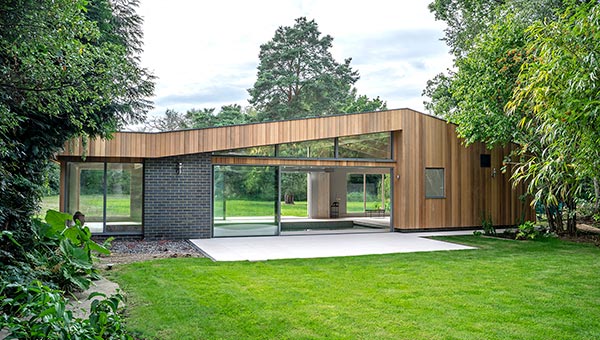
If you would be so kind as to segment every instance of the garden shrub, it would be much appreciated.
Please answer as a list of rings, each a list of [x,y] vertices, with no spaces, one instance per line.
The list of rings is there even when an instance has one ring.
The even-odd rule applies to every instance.
[[[71,219],[71,215],[49,210],[44,222],[34,217],[31,222],[31,231],[30,244],[26,247],[17,242],[11,231],[2,231],[0,238],[2,242],[10,243],[19,252],[10,252],[0,248],[0,256],[4,264],[0,267],[0,329],[5,329],[9,334],[8,339],[133,339],[122,326],[118,308],[124,297],[118,294],[92,303],[88,320],[75,318],[70,310],[66,309],[67,301],[63,294],[77,290],[83,290],[89,288],[93,279],[99,278],[97,271],[93,266],[93,252],[109,254],[109,250],[91,240],[91,231],[78,221],[71,227],[66,227],[66,222]],[[94,292],[89,298],[102,295]]]
[[[493,224],[491,214],[487,216],[484,212],[482,215],[482,228],[485,236],[495,236],[496,234],[496,230]]]
[[[67,309],[68,301],[63,296],[61,291],[50,288],[39,281],[33,281],[29,285],[11,284],[2,287],[0,294],[2,309],[6,311],[0,320],[0,327],[8,332],[6,339],[134,339],[123,327],[120,314],[118,314],[119,304],[124,300],[122,295],[116,294],[102,300],[94,300],[91,305],[88,319],[75,318],[72,311]],[[106,297],[101,293],[90,294],[90,299],[96,296]],[[12,292],[10,296],[4,293],[8,290]]]
[[[527,221],[518,226],[518,231],[516,235],[516,239],[523,240],[527,239],[532,240],[540,237],[540,232],[536,228],[533,222],[531,221]]]

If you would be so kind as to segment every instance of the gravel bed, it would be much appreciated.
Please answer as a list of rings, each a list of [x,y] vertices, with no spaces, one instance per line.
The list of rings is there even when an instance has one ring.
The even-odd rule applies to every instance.
[[[113,240],[109,248],[111,252],[110,256],[101,256],[98,258],[100,266],[112,267],[113,264],[128,263],[163,258],[190,257],[204,257],[201,253],[187,241],[183,240],[171,241],[173,240],[147,241],[142,240],[138,241],[131,241]]]
[[[123,254],[158,254],[166,252],[177,253],[183,253],[198,252],[188,241],[182,240],[173,241],[173,240],[146,241],[142,240],[138,241],[128,241],[112,240],[110,248],[111,252]]]

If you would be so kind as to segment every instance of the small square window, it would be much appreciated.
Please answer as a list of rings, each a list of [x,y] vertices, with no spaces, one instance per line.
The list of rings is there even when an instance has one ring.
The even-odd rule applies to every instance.
[[[444,168],[425,168],[425,198],[445,198]]]
[[[489,154],[480,154],[480,167],[485,168],[490,168],[491,166],[491,155]]]

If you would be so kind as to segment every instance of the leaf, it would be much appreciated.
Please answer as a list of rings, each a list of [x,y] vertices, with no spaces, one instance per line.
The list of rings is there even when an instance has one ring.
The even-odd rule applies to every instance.
[[[90,241],[88,244],[89,249],[105,255],[110,255],[110,250],[101,245],[98,244],[93,241]]]
[[[66,222],[71,220],[72,216],[66,213],[62,213],[51,209],[46,212],[45,220],[55,231],[59,232],[63,230],[67,227]]]

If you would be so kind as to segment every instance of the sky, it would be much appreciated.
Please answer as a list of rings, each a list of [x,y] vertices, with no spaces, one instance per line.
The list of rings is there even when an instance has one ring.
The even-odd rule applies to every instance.
[[[428,80],[452,66],[452,58],[447,47],[441,40],[445,24],[436,20],[427,7],[431,0],[402,1],[380,0],[359,1],[349,0],[255,0],[251,1],[229,0],[206,1],[178,0],[141,0],[138,12],[144,19],[144,51],[140,62],[157,76],[155,94],[152,98],[155,107],[149,114],[149,119],[162,114],[168,109],[184,112],[190,109],[215,108],[219,110],[222,105],[238,104],[244,107],[249,106],[247,89],[252,87],[256,79],[260,45],[270,41],[279,26],[294,26],[294,20],[299,17],[315,20],[321,33],[334,37],[331,53],[340,64],[345,58],[352,58],[351,67],[359,72],[360,78],[355,84],[358,94],[373,98],[378,96],[386,102],[389,109],[410,108],[424,112],[422,92]]]

